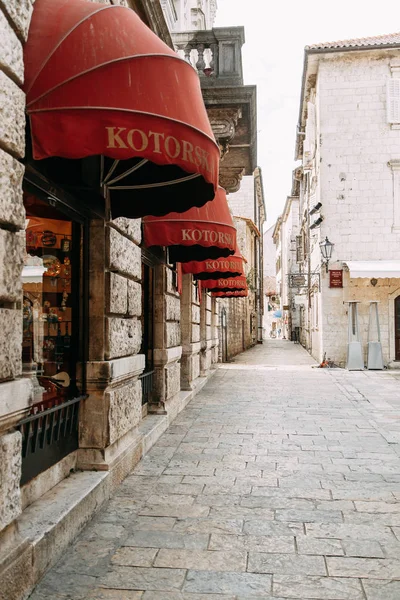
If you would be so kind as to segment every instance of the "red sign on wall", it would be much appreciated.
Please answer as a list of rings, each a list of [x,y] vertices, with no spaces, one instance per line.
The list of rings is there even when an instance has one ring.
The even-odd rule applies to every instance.
[[[330,270],[329,273],[330,280],[329,287],[332,288],[342,288],[343,286],[343,271],[341,270]]]

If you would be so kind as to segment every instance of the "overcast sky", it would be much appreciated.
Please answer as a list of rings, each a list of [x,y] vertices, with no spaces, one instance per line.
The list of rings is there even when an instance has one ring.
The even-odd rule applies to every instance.
[[[309,0],[302,2],[291,0],[218,0],[217,18],[215,26],[244,25],[246,40],[243,50],[245,84],[256,84],[258,89],[258,162],[262,168],[268,215],[268,226],[272,225],[280,214],[287,196],[291,189],[291,173],[294,167],[294,148],[303,62],[304,46],[312,43],[392,33],[400,30],[400,5],[398,0]]]

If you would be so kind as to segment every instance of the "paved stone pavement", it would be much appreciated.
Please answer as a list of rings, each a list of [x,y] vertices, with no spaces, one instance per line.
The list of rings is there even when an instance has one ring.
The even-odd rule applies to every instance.
[[[312,368],[314,362],[300,346],[284,341],[270,341],[239,356],[234,362],[223,366],[119,488],[115,496],[82,533],[59,563],[45,576],[30,600],[284,600],[400,600],[400,375],[395,372],[354,372]]]

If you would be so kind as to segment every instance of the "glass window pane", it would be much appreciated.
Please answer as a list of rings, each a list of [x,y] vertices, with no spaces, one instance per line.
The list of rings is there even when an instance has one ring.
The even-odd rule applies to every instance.
[[[82,227],[42,199],[31,194],[25,194],[24,198],[26,211],[26,251],[25,262],[22,274],[23,294],[23,350],[22,355],[24,374],[32,378],[35,391],[33,412],[44,410],[81,394],[77,380],[77,363],[80,357],[80,342],[79,338],[81,330],[79,326],[81,297],[80,287]]]

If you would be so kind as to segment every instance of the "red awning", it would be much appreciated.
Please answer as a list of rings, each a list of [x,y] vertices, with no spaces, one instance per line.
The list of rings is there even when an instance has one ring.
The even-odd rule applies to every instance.
[[[198,207],[213,199],[218,185],[219,153],[203,102],[198,75],[191,65],[182,59],[147,27],[133,10],[117,5],[112,6],[80,0],[36,0],[24,54],[25,70],[25,87],[35,160],[53,157],[76,159],[97,155],[104,155],[101,184],[109,190],[113,218],[119,216],[138,217],[148,214],[165,214],[174,210],[180,212],[194,206]]]
[[[202,281],[202,288],[212,291],[228,292],[247,289],[247,281],[245,276],[241,276],[237,277],[227,278],[211,279]]]
[[[182,264],[182,271],[185,275],[190,273],[200,280],[226,278],[240,276],[244,274],[244,259],[237,247],[234,255],[227,258],[211,259],[199,262],[200,261],[193,261]]]
[[[186,262],[196,260],[200,261],[204,260],[230,256],[234,253],[236,246],[236,230],[231,216],[226,198],[226,191],[219,187],[217,193],[213,201],[200,208],[193,208],[183,214],[171,213],[163,217],[145,217],[143,221],[144,227],[144,242],[147,247],[158,246],[164,246],[169,247],[170,262]]]
[[[222,291],[216,292],[212,292],[211,295],[212,297],[221,298],[245,297],[249,296],[248,295],[248,289],[243,290],[226,292],[220,292]]]

